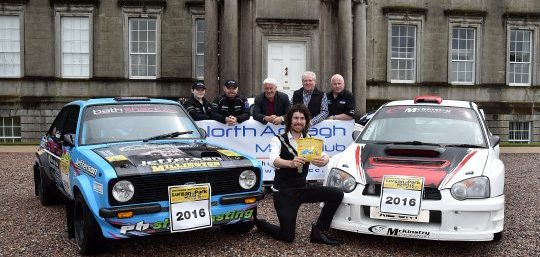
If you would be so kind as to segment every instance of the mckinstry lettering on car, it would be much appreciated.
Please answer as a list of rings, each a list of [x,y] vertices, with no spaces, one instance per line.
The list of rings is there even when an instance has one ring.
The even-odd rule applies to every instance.
[[[211,143],[222,145],[234,149],[238,152],[252,156],[261,162],[263,169],[263,181],[269,181],[273,180],[274,174],[274,169],[267,162],[270,151],[270,143],[272,138],[276,135],[284,132],[284,126],[269,124],[265,125],[257,121],[251,119],[234,126],[228,126],[217,121],[203,120],[196,122],[199,127],[206,129],[208,134],[207,141]],[[353,141],[351,136],[354,129],[354,121],[341,121],[326,120],[316,125],[309,130],[310,135],[324,140],[323,151],[332,156],[343,152]],[[325,168],[321,168],[311,165],[308,175],[309,180],[324,179]]]
[[[384,235],[385,234],[389,236],[404,237],[414,238],[421,239],[426,239],[430,237],[430,232],[427,231],[417,230],[404,229],[388,227],[383,225],[376,225],[368,228],[369,231],[376,234],[380,234]]]

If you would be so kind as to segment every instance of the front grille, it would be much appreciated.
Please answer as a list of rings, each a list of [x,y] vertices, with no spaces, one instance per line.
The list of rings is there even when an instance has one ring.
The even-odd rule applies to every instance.
[[[240,187],[238,180],[240,173],[247,168],[237,168],[235,169],[224,169],[208,171],[166,173],[116,178],[109,181],[108,185],[108,189],[109,202],[111,206],[130,204],[136,204],[168,200],[168,186],[182,185],[188,183],[211,183],[211,195],[220,195],[255,191],[257,189],[256,185],[253,189],[246,190]],[[135,191],[133,198],[126,202],[121,203],[115,200],[112,194],[112,189],[116,182],[122,180],[128,180],[134,185]],[[248,168],[255,171],[257,178],[257,185],[261,178],[260,169],[252,168]]]
[[[423,199],[428,200],[441,200],[442,197],[438,188],[430,187],[424,187],[423,198]],[[362,193],[363,195],[380,196],[381,192],[381,184],[367,184],[364,189]]]
[[[442,219],[442,212],[437,210],[430,210],[429,213],[430,217],[429,219],[429,223],[435,223],[440,224]],[[362,208],[364,216],[368,217],[369,219],[370,215],[370,206],[362,206]],[[372,219],[375,220],[377,219]]]

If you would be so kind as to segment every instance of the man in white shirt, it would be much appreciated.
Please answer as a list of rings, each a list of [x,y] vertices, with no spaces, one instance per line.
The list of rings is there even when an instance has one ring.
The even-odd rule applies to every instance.
[[[299,156],[296,150],[298,138],[309,137],[308,132],[310,121],[309,111],[305,105],[296,104],[287,112],[285,120],[285,133],[272,138],[270,146],[271,152],[269,163],[275,168],[273,191],[274,205],[281,226],[273,225],[261,219],[257,219],[257,227],[261,232],[266,233],[275,239],[290,243],[294,241],[297,214],[301,203],[310,203],[325,202],[324,206],[316,223],[312,225],[310,242],[334,245],[341,243],[327,233],[334,215],[343,198],[343,192],[335,188],[316,185],[307,185],[306,180],[310,163],[304,157]],[[320,157],[314,158],[311,162],[314,166],[322,167],[328,165],[329,157],[324,153]]]

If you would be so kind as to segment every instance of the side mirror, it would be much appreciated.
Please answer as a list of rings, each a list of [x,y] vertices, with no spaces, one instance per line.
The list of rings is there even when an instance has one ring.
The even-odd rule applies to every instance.
[[[356,130],[354,130],[352,134],[353,141],[357,141],[356,140],[360,135],[362,131]]]
[[[68,147],[73,147],[74,145],[74,134],[64,134],[62,138],[63,138],[62,145]]]
[[[490,137],[490,143],[493,147],[498,145],[500,142],[500,137],[498,136],[493,135],[491,136]]]
[[[208,135],[206,131],[207,130],[205,130],[202,128],[198,128],[198,131],[204,139],[206,139]]]

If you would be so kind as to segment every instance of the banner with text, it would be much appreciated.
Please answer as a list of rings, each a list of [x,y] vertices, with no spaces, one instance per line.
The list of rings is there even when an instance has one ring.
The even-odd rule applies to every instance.
[[[278,134],[283,134],[285,126],[281,125],[277,126],[272,124],[265,125],[252,119],[248,120],[235,126],[228,126],[219,122],[211,120],[196,121],[197,125],[205,130],[208,135],[207,140],[208,142],[222,145],[248,155],[255,158],[261,162],[263,170],[263,181],[273,181],[274,175],[274,169],[268,164],[268,160],[270,151],[270,144],[271,138]],[[343,121],[325,120],[310,129],[309,134],[324,141],[323,151],[332,156],[344,151],[353,141],[351,136],[354,129],[354,121]],[[323,180],[326,172],[326,168],[321,168],[311,165],[309,171],[307,180]]]

